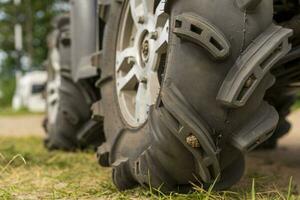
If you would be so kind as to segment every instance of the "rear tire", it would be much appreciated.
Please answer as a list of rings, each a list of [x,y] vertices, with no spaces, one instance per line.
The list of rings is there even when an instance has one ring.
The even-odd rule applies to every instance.
[[[89,147],[96,148],[104,140],[102,132],[102,123],[96,122],[91,120],[91,105],[100,98],[96,88],[94,86],[94,80],[83,80],[76,83],[71,79],[70,48],[71,42],[69,37],[68,37],[70,29],[69,25],[70,21],[68,16],[64,16],[57,21],[57,30],[53,33],[51,41],[49,61],[48,72],[47,95],[47,116],[44,125],[47,134],[47,138],[45,140],[45,146],[50,150],[58,149],[67,150],[83,149]]]
[[[115,72],[116,62],[117,48],[119,39],[120,25],[125,18],[123,14],[127,9],[128,1],[118,2],[114,1],[110,2],[110,12],[104,37],[102,76],[100,81],[104,119],[104,126],[107,142],[98,149],[98,157],[108,156],[108,164],[113,167],[113,179],[116,186],[121,190],[132,188],[138,184],[156,188],[163,191],[188,191],[191,187],[190,183],[201,184],[207,189],[217,179],[216,189],[228,188],[240,179],[244,170],[244,153],[269,137],[276,127],[278,120],[278,116],[273,107],[263,101],[264,93],[274,82],[274,78],[268,71],[279,57],[283,56],[289,48],[286,44],[290,31],[275,27],[272,23],[273,12],[271,0],[261,1],[231,1],[192,0],[188,1],[168,1],[165,8],[169,15],[169,40],[166,59],[161,63],[164,68],[157,73],[161,78],[159,94],[154,104],[150,105],[146,122],[137,126],[130,124],[124,116],[120,102],[117,83],[118,77]],[[244,56],[257,53],[257,51],[264,51],[252,57],[261,59],[261,55],[270,58],[266,63],[266,69],[260,77],[248,77],[252,82],[241,82],[244,86],[237,100],[230,100],[230,96],[223,95],[227,91],[233,91],[225,84],[232,80],[231,76],[242,68],[247,61]],[[274,49],[265,50],[264,46],[253,51],[260,42],[251,42],[255,40],[269,40],[271,46],[275,45],[270,38],[273,28],[283,31],[284,36],[275,41],[284,40],[285,46],[276,54],[272,54]],[[155,1],[155,5],[160,9],[163,1]],[[143,16],[136,21],[144,22],[147,18]],[[252,89],[252,94],[244,98],[249,94]],[[251,10],[248,14],[247,8]],[[202,37],[197,37],[203,33]],[[155,52],[160,52],[161,48]]]

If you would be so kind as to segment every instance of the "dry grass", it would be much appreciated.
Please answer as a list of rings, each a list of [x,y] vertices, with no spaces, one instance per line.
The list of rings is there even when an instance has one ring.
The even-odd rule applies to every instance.
[[[243,185],[237,186],[231,191],[219,193],[212,192],[212,190],[205,191],[198,187],[195,187],[195,192],[188,194],[173,194],[165,195],[157,191],[143,189],[139,188],[125,192],[118,192],[113,185],[110,178],[111,170],[107,168],[102,168],[98,166],[93,152],[87,152],[67,153],[58,151],[54,152],[47,152],[43,147],[41,139],[36,137],[17,138],[1,137],[0,142],[0,199],[23,199],[27,200],[34,199],[162,199],[177,200],[184,199],[197,200],[244,199],[269,199],[292,200],[297,198],[294,192],[292,182],[284,188],[278,188],[272,184],[271,179],[261,179],[258,175],[249,177]]]

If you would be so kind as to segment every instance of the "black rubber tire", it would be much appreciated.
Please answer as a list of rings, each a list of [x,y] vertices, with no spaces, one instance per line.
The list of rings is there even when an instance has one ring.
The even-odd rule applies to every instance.
[[[45,146],[50,150],[55,150],[60,149],[62,150],[73,151],[77,149],[93,148],[94,149],[101,144],[103,140],[102,129],[102,123],[91,121],[91,104],[87,102],[82,93],[81,89],[83,89],[82,84],[74,83],[71,79],[66,77],[62,77],[62,85],[59,92],[60,93],[59,108],[56,120],[53,124],[48,121],[46,127],[47,133],[47,137],[45,140]]]
[[[290,122],[287,119],[288,115],[291,113],[291,109],[293,105],[296,101],[296,95],[290,94],[286,94],[283,90],[274,90],[268,91],[265,99],[272,105],[274,106],[279,114],[279,122],[276,129],[274,133],[268,140],[261,144],[258,148],[260,151],[260,149],[271,150],[276,148],[277,146],[278,140],[287,134],[290,130],[292,126]]]
[[[266,141],[257,148],[258,150],[262,149],[269,150],[276,149],[278,140],[289,132],[291,128],[291,123],[285,118],[290,114],[292,106],[296,102],[297,98],[297,90],[290,90],[289,85],[291,83],[289,79],[286,78],[290,76],[289,74],[283,75],[281,74],[289,70],[284,66],[287,65],[291,67],[297,68],[297,62],[290,61],[290,63],[286,63],[282,66],[278,67],[272,72],[277,80],[276,84],[269,90],[268,90],[266,95],[265,100],[275,107],[279,114],[279,122],[276,130],[272,136]],[[300,20],[300,16],[297,15],[289,21],[282,23],[284,27],[292,29],[294,33],[290,40],[292,44],[296,47],[299,43],[300,31],[299,27]],[[291,75],[294,72],[290,72]]]
[[[269,72],[256,89],[246,105],[239,108],[231,108],[223,105],[215,99],[226,76],[242,52],[263,32],[272,24],[273,13],[271,0],[257,1],[249,1],[254,10],[249,13],[240,8],[231,0],[214,1],[208,0],[191,0],[187,1],[169,0],[168,7],[171,18],[168,56],[160,96],[156,105],[151,107],[148,120],[143,126],[133,129],[124,122],[119,109],[115,86],[115,60],[116,44],[118,29],[121,14],[125,1],[110,1],[110,15],[107,22],[103,46],[103,61],[101,83],[102,102],[104,115],[104,128],[107,142],[99,147],[98,154],[99,161],[104,156],[108,157],[106,165],[111,165],[113,169],[113,180],[118,189],[122,190],[132,188],[139,184],[155,188],[165,192],[170,191],[188,191],[191,187],[190,183],[203,184],[206,189],[214,180],[206,182],[200,179],[201,174],[198,170],[196,164],[198,162],[192,149],[186,145],[185,141],[178,139],[175,132],[183,126],[183,122],[187,126],[196,124],[210,134],[206,137],[212,140],[215,144],[207,144],[215,147],[215,152],[208,159],[204,158],[200,162],[211,162],[215,164],[209,166],[207,170],[220,179],[214,188],[221,189],[228,188],[241,178],[244,168],[244,159],[242,153],[231,145],[230,141],[232,132],[237,132],[251,120],[255,118],[258,111],[263,109],[274,109],[263,101],[265,91],[275,82],[273,77]],[[175,17],[183,13],[192,13],[208,20],[224,34],[231,46],[231,51],[227,58],[216,61],[206,50],[193,42],[181,39],[173,32],[175,25]],[[214,158],[214,155],[218,159],[216,164]]]
[[[57,48],[59,53],[61,69],[60,75],[61,83],[58,89],[59,95],[58,106],[58,110],[55,121],[51,122],[46,118],[44,125],[46,132],[45,146],[50,150],[54,150],[58,149],[72,151],[77,149],[92,148],[96,149],[104,140],[103,127],[102,122],[92,121],[91,116],[92,115],[91,108],[92,103],[97,101],[100,97],[98,89],[94,86],[95,80],[91,80],[87,79],[79,81],[75,83],[71,78],[70,49],[71,42],[67,38],[61,39],[62,32],[69,31],[70,27],[69,28],[70,21],[68,16],[59,18],[56,23],[59,32],[57,36],[57,45],[53,48]],[[52,81],[53,77],[49,75],[48,78],[48,82]],[[48,70],[52,70],[50,65]]]

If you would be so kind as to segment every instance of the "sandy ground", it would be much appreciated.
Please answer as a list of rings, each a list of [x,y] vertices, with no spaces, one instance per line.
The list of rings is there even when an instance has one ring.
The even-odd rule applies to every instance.
[[[300,110],[293,113],[289,116],[289,120],[293,125],[291,132],[286,136],[280,140],[279,146],[276,150],[268,151],[263,151],[253,152],[248,155],[247,160],[247,174],[254,177],[258,177],[262,179],[267,179],[271,182],[279,186],[287,186],[291,177],[293,178],[293,182],[298,191],[300,190]]]
[[[247,165],[246,175],[238,185],[239,187],[250,180],[249,177],[254,177],[257,179],[266,179],[268,183],[275,183],[278,187],[283,186],[283,187],[287,186],[290,178],[292,175],[295,186],[299,185],[296,190],[300,191],[300,110],[291,114],[289,118],[293,125],[291,132],[285,137],[280,140],[280,145],[276,150],[259,152],[258,151],[250,153],[247,157]],[[27,116],[14,116],[10,117],[0,116],[0,136],[13,136],[18,137],[32,135],[43,137],[44,136],[44,132],[41,126],[43,118],[43,115],[31,115]]]
[[[8,117],[4,116],[0,116],[0,136],[18,136],[16,137],[23,136],[32,135],[39,136],[43,136],[44,132],[42,126],[43,116],[41,115],[31,115],[27,116],[26,115],[22,116],[10,116]]]

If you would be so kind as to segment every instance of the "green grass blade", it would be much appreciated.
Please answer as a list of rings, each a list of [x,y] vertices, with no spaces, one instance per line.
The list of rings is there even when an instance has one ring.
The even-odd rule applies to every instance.
[[[287,200],[291,200],[292,184],[293,178],[294,177],[290,177],[288,190],[287,199]]]
[[[256,196],[255,185],[255,179],[253,179],[252,182],[251,197],[252,200],[256,200]]]

